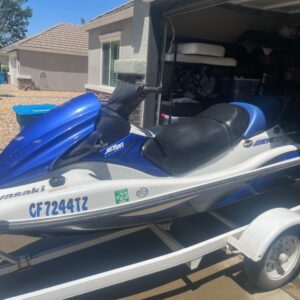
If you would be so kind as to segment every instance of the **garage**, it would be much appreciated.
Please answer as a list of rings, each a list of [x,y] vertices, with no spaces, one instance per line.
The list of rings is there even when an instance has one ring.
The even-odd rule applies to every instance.
[[[150,35],[147,75],[147,82],[163,85],[163,94],[156,102],[148,100],[145,106],[144,122],[146,126],[154,122],[164,124],[175,122],[186,117],[193,117],[212,105],[217,103],[255,100],[253,101],[267,101],[271,98],[278,98],[282,104],[283,124],[291,132],[298,129],[297,118],[300,108],[299,98],[300,94],[300,25],[300,1],[264,0],[200,1],[177,1],[155,0],[151,2],[152,39]],[[157,61],[157,68],[153,67]]]

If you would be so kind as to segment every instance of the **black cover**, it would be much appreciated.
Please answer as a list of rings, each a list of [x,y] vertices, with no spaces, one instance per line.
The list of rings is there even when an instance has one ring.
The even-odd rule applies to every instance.
[[[160,133],[154,138],[146,142],[143,148],[143,154],[151,161],[167,172],[173,175],[180,175],[208,162],[240,141],[249,124],[249,115],[243,108],[230,104],[223,103],[215,105],[193,118],[183,120],[177,123],[163,127]]]
[[[113,111],[108,107],[103,106],[102,109],[102,116],[100,121],[97,127],[97,132],[98,130],[101,134],[101,139],[104,144],[111,144],[123,138],[130,133],[130,123],[125,119],[120,116],[120,115]]]
[[[107,104],[108,107],[117,113],[123,118],[127,120],[132,112],[136,109],[143,99],[139,96],[141,96],[141,91],[142,87],[140,85],[126,84],[122,84],[124,85],[117,86],[114,91]]]
[[[86,157],[99,151],[99,149],[115,142],[123,138],[130,133],[130,123],[115,112],[103,105],[101,114],[101,118],[96,127],[94,132],[74,147],[70,149],[57,161],[53,167],[55,169],[73,163],[75,163]]]
[[[101,110],[101,117],[93,133],[68,151],[54,164],[53,169],[61,167],[68,164],[77,162],[86,157],[96,152],[101,148],[113,143],[125,137],[130,131],[130,123],[128,122],[129,116],[136,108],[142,100],[142,87],[138,85],[124,84],[115,88],[114,92],[108,101],[106,106],[103,106]]]

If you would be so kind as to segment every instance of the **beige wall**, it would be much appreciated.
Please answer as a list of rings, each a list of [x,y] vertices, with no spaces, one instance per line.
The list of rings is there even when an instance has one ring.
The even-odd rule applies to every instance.
[[[71,55],[57,54],[32,51],[19,50],[18,57],[20,64],[20,75],[26,76],[30,75],[37,89],[44,90],[71,91],[84,91],[84,86],[87,82],[87,77],[88,57]]]
[[[5,55],[0,55],[0,62],[1,66],[8,67],[8,55],[6,56],[7,55],[3,56]]]
[[[100,86],[100,78],[101,50],[101,44],[99,40],[99,36],[116,32],[121,31],[120,52],[120,59],[128,59],[132,57],[132,19],[127,19],[125,20],[97,28],[89,31],[89,47],[88,70],[88,84]]]

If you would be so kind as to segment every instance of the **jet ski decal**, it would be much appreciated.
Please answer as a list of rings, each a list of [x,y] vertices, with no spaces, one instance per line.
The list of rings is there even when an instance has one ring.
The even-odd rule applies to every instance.
[[[117,144],[115,144],[112,146],[106,149],[105,156],[108,156],[124,148],[124,142]]]
[[[119,190],[114,192],[115,196],[115,198],[116,204],[120,204],[124,203],[129,202],[129,195],[127,187],[126,189]]]
[[[31,203],[29,207],[29,214],[31,218],[36,218],[44,216],[48,217],[49,216],[56,216],[65,214],[76,213],[86,211],[88,211],[88,197],[79,197],[77,198],[71,198],[67,200],[63,199],[59,201],[47,201],[43,202]]]
[[[283,136],[279,136],[281,137],[275,137],[264,139],[259,140],[255,142],[254,147],[257,146],[268,144],[275,143],[285,142],[283,141],[287,138]]]
[[[43,186],[39,188],[34,187],[30,190],[21,191],[21,192],[12,193],[4,195],[0,195],[0,200],[14,198],[26,195],[29,195],[44,192],[45,190],[45,186]]]

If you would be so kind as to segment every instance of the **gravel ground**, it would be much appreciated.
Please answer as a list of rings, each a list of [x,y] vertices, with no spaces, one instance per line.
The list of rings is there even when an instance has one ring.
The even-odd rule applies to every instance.
[[[0,85],[0,149],[3,149],[10,141],[19,131],[19,126],[16,119],[16,116],[12,108],[16,105],[41,104],[49,103],[50,104],[60,104],[72,98],[81,94],[77,92],[46,91],[24,91],[18,90],[15,86],[9,85]]]

